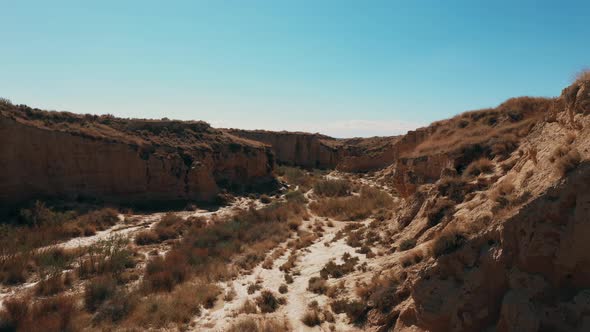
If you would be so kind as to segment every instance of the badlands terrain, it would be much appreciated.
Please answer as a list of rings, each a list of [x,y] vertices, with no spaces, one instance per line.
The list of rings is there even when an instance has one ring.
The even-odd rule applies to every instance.
[[[129,119],[38,110],[1,100],[0,112],[0,331],[487,331],[590,331],[590,166],[590,75],[583,75],[556,98],[517,97],[494,108],[467,112],[396,137],[336,139],[318,134],[213,128],[203,122]]]

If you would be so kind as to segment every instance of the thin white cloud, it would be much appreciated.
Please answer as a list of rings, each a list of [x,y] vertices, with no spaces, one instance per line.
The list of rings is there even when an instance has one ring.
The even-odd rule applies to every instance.
[[[261,129],[277,131],[299,131],[324,134],[330,136],[341,138],[361,137],[382,136],[391,136],[403,134],[410,130],[414,130],[424,124],[403,121],[389,120],[385,121],[371,120],[362,120],[356,119],[354,120],[336,121],[323,123],[319,122],[313,123],[272,123],[268,122],[264,123],[250,123],[248,120],[237,122],[222,120],[214,120],[210,122],[213,127],[222,128],[257,129]]]

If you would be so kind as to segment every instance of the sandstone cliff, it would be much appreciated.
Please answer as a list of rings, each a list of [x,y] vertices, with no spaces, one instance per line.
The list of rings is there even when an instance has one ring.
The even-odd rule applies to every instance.
[[[395,145],[400,137],[385,137],[338,139],[323,135],[298,132],[278,132],[259,130],[254,131],[234,129],[228,129],[227,132],[233,135],[268,144],[276,154],[277,162],[282,164],[307,168],[336,169],[347,172],[365,172],[379,170],[391,164],[397,156]]]
[[[261,144],[234,137],[212,128],[204,122],[133,120],[118,119],[108,116],[77,115],[68,113],[46,112],[25,107],[2,104],[0,111],[0,206],[7,207],[33,199],[61,197],[70,199],[95,198],[111,201],[137,203],[184,200],[211,201],[221,189],[234,190],[250,190],[257,186],[271,183],[274,158],[271,151]]]

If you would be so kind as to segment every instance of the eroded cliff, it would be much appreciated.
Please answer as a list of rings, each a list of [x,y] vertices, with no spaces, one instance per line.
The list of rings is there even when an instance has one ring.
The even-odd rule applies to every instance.
[[[7,207],[37,198],[66,198],[70,199],[97,198],[109,201],[137,203],[184,200],[211,201],[221,190],[248,191],[273,182],[272,174],[274,159],[272,152],[261,144],[237,138],[216,130],[203,122],[128,120],[105,116],[78,115],[67,113],[45,112],[22,106],[0,105],[0,205]]]

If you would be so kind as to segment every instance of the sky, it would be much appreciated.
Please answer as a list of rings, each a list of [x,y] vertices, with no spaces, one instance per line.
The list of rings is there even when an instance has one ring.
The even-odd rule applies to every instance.
[[[590,1],[345,1],[320,0],[176,1],[54,1],[0,0],[0,95],[16,103],[51,110],[145,118],[164,118],[206,121],[217,127],[318,132],[338,137],[395,135],[465,111],[495,106],[508,98],[522,95],[557,96],[576,72],[590,65],[589,23]]]

